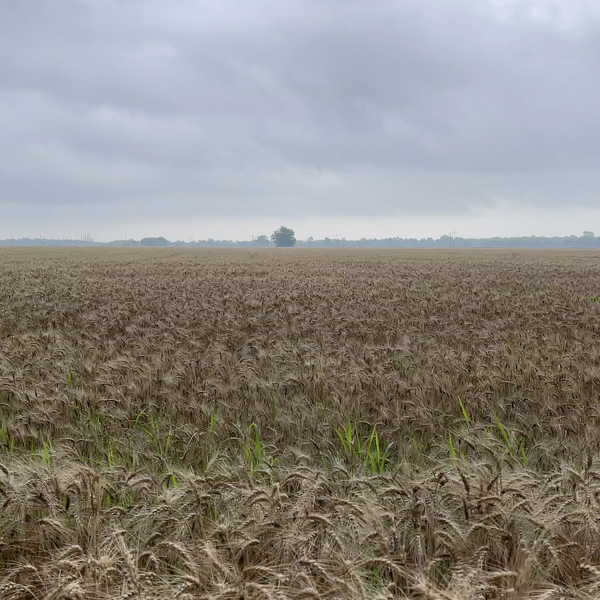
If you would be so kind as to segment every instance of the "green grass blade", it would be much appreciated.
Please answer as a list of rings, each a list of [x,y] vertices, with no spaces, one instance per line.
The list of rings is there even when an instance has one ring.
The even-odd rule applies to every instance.
[[[463,416],[464,419],[467,427],[467,430],[470,431],[470,420],[468,415],[464,404],[463,401],[459,395],[458,399]]]

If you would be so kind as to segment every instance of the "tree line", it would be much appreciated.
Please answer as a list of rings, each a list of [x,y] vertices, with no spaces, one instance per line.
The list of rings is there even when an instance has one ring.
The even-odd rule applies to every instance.
[[[298,240],[293,229],[282,226],[269,236],[261,234],[252,240],[240,241],[210,239],[187,242],[181,240],[171,241],[163,237],[147,237],[140,240],[117,240],[104,243],[86,240],[61,240],[37,238],[25,238],[0,240],[0,246],[100,246],[165,247],[169,246],[182,247],[262,247],[343,248],[558,248],[600,248],[600,238],[591,231],[586,231],[581,235],[546,237],[538,236],[471,238],[445,235],[438,238],[410,238],[392,237],[380,239],[373,238],[349,239],[338,237],[318,239],[311,237],[305,240]]]

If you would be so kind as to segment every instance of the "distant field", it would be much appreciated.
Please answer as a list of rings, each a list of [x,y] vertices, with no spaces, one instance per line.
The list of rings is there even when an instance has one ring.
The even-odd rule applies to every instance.
[[[453,251],[335,250],[28,249],[0,249],[0,598],[11,600],[152,599],[421,598],[444,600],[598,598],[600,587],[600,251],[457,250]]]

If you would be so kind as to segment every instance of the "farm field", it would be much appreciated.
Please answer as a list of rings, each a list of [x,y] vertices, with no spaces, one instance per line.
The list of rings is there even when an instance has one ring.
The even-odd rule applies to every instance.
[[[8,600],[158,599],[363,599],[406,598],[438,600],[592,599],[600,597],[600,251],[557,251],[180,250],[168,249],[0,249],[0,598]]]

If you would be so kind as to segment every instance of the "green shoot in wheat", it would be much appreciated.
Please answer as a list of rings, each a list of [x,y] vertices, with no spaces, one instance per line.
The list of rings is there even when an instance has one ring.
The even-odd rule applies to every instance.
[[[458,396],[458,399],[462,413],[464,419],[467,427],[467,430],[470,431],[470,420],[466,410],[465,404],[464,403],[460,396]]]

